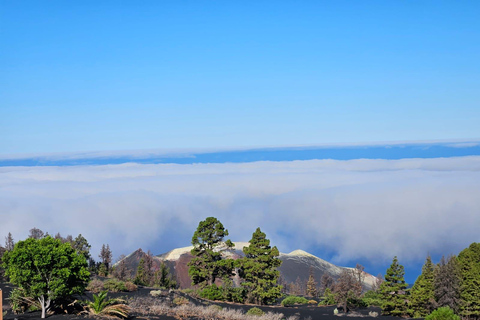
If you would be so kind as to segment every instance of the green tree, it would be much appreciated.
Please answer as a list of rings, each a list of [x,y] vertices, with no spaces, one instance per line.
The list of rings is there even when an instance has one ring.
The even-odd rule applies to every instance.
[[[105,266],[107,270],[107,275],[110,269],[110,265],[112,261],[112,253],[108,244],[107,245],[103,244],[99,256],[102,262]]]
[[[30,238],[24,241],[19,241],[12,251],[7,251],[3,257],[4,265],[7,275],[12,283],[18,286],[24,290],[25,294],[39,301],[42,307],[42,318],[45,318],[45,313],[50,307],[53,300],[67,297],[73,294],[83,293],[89,279],[89,273],[87,270],[87,263],[84,257],[77,254],[70,244],[63,244],[60,240],[56,240],[49,236],[39,239]]]
[[[147,278],[148,276],[145,271],[145,259],[143,258],[141,258],[138,265],[136,275],[134,281],[135,284],[144,286],[148,285],[148,280]]]
[[[162,262],[159,269],[155,273],[155,284],[160,287],[168,289],[175,288],[177,287],[177,283],[173,276],[171,274],[169,269],[164,262]]]
[[[463,250],[458,256],[458,260],[460,268],[461,278],[461,294],[462,304],[460,310],[461,315],[466,318],[480,318],[480,243],[472,243],[469,247]]]
[[[430,256],[428,256],[422,268],[422,272],[415,282],[411,290],[410,300],[414,318],[415,317],[424,317],[431,313],[435,307],[435,290],[434,283],[435,279],[434,272],[434,266]]]
[[[258,227],[253,234],[248,247],[244,247],[243,250],[245,257],[239,261],[240,268],[239,273],[240,277],[246,280],[241,284],[247,289],[247,299],[258,304],[266,304],[274,302],[281,296],[281,291],[282,287],[278,285],[279,273],[277,269],[283,262],[278,258],[279,254],[278,248],[270,246],[270,240],[266,239],[266,235]]]
[[[91,247],[86,238],[84,238],[80,233],[73,241],[71,244],[72,246],[78,254],[82,255],[85,257],[86,261],[88,261],[90,257],[90,249]]]
[[[390,267],[387,269],[384,282],[380,285],[380,292],[382,295],[383,300],[382,309],[384,315],[404,316],[408,314],[409,312],[407,304],[407,293],[408,295],[407,285],[404,279],[404,267],[398,263],[397,257],[395,256]]]
[[[203,287],[207,285],[212,285],[217,278],[221,278],[232,275],[233,267],[233,260],[229,259],[222,260],[221,253],[214,250],[223,243],[224,237],[228,236],[228,231],[219,220],[213,217],[209,217],[205,220],[200,222],[192,238],[192,244],[194,248],[190,251],[194,257],[189,263],[189,274],[192,280],[192,285],[199,285]],[[233,243],[228,239],[224,244],[229,248],[233,247]]]

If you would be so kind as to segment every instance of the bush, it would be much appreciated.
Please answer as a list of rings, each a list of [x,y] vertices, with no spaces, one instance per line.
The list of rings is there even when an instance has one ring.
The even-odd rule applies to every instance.
[[[308,304],[309,301],[305,298],[304,297],[292,296],[288,296],[288,297],[283,300],[282,300],[281,304],[285,307],[292,306],[296,304]]]
[[[333,312],[335,314],[333,315],[338,315],[339,312],[337,308],[335,308]]]
[[[189,302],[189,300],[183,297],[177,297],[173,299],[173,304],[178,305],[176,306],[188,304]]]
[[[367,306],[374,306],[381,307],[382,305],[382,298],[380,293],[373,291],[367,291],[364,295],[362,299],[363,303]]]
[[[425,320],[460,320],[460,317],[454,313],[454,311],[448,307],[441,307],[432,312],[432,313],[425,318]]]
[[[88,284],[86,288],[86,290],[90,291],[94,293],[98,293],[104,290],[104,284],[101,280],[97,279],[92,279]]]
[[[317,301],[313,300],[309,300],[308,303],[308,304],[313,305],[317,304]]]
[[[323,299],[321,303],[323,304],[321,305],[332,305],[336,303],[335,300],[335,296],[331,291],[329,288],[327,288],[324,293]]]
[[[136,285],[132,282],[129,281],[125,282],[125,285],[126,291],[130,292],[137,291],[138,289],[137,285]]]
[[[150,290],[150,295],[154,297],[157,297],[162,296],[162,290],[152,290],[151,292]]]
[[[217,305],[210,305],[208,308],[212,310],[214,310],[219,311],[223,309],[221,306]]]
[[[212,285],[205,287],[200,293],[200,297],[211,300],[224,300],[224,295],[223,297],[222,289],[217,286],[216,284],[212,284]]]
[[[9,298],[12,311],[16,314],[23,313],[27,311],[33,311],[41,309],[41,306],[37,300],[30,297],[25,296],[25,291],[20,288],[16,288],[11,291]]]
[[[254,308],[249,309],[246,314],[248,315],[257,316],[261,316],[265,314],[265,312],[260,309],[256,307],[252,307]]]
[[[122,292],[127,291],[127,289],[124,282],[116,279],[109,279],[103,283],[104,289],[105,290],[112,292]]]

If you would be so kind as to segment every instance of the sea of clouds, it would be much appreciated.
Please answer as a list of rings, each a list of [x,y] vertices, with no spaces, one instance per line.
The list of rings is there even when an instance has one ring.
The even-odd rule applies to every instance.
[[[355,260],[388,261],[396,254],[402,261],[422,261],[427,254],[442,254],[457,253],[472,242],[479,241],[480,209],[480,156],[451,158],[386,160],[312,160],[306,161],[205,164],[134,164],[54,167],[0,167],[0,236],[6,236],[10,231],[16,240],[23,240],[33,226],[53,234],[60,232],[63,236],[83,234],[92,245],[93,257],[97,256],[102,244],[108,243],[114,252],[114,257],[142,248],[160,254],[173,248],[190,245],[191,237],[199,221],[209,216],[217,217],[230,232],[232,241],[248,241],[256,228],[260,227],[283,253],[299,248],[312,252],[322,251],[331,253],[333,262],[340,264]]]

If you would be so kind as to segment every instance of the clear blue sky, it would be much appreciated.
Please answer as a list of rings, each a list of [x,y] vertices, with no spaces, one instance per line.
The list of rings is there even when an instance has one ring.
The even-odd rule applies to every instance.
[[[0,9],[0,154],[158,148],[190,148],[314,144],[322,143],[480,138],[480,2],[473,1],[1,1]]]

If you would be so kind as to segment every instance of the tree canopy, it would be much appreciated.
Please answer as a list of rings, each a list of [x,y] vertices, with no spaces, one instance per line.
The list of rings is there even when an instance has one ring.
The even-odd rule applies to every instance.
[[[200,222],[192,238],[192,244],[194,248],[190,251],[194,257],[189,263],[189,274],[192,280],[192,284],[204,286],[214,284],[216,279],[231,275],[233,270],[233,261],[229,259],[222,261],[221,253],[213,250],[225,242],[227,248],[233,247],[233,243],[229,240],[224,242],[224,237],[228,236],[228,231],[219,220],[213,217],[209,217],[205,220]]]
[[[407,305],[407,285],[404,279],[404,267],[398,263],[397,257],[395,256],[390,267],[386,270],[385,280],[380,287],[380,292],[384,301],[382,306],[383,314],[386,315],[403,316],[407,315],[409,311]]]
[[[87,263],[84,256],[76,253],[69,243],[64,243],[49,236],[40,239],[30,238],[24,241],[20,241],[15,245],[14,249],[5,253],[3,259],[6,274],[12,283],[23,289],[27,295],[38,300],[42,307],[42,318],[45,318],[46,311],[50,308],[52,300],[72,295],[78,293],[83,293],[89,279],[89,273],[87,270]]]
[[[277,269],[283,262],[278,258],[279,252],[276,247],[270,247],[270,240],[266,239],[266,234],[262,232],[258,227],[253,234],[248,247],[244,247],[243,251],[246,256],[240,262],[240,266],[239,275],[245,280],[242,284],[247,290],[247,299],[258,304],[267,304],[275,301],[281,294],[282,287],[278,285],[279,273]]]

